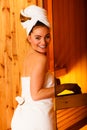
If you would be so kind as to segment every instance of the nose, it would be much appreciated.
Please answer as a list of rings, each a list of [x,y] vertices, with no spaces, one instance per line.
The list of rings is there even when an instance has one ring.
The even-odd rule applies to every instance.
[[[41,42],[43,45],[46,45],[46,39],[44,37]]]

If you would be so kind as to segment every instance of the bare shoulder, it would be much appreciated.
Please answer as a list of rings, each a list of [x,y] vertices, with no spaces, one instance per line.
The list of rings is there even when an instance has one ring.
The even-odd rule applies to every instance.
[[[40,72],[40,69],[43,70],[46,68],[47,62],[47,56],[42,54],[37,54],[34,62],[35,64],[34,69],[36,65],[37,69],[39,69]]]
[[[25,58],[23,68],[23,75],[31,75],[32,72],[37,72],[35,71],[39,72],[42,71],[42,72],[46,70],[46,67],[47,63],[46,65],[47,61],[47,56],[39,53],[37,53],[35,54],[29,55]]]
[[[47,70],[47,57],[45,55],[37,54],[35,59],[33,63],[31,74],[31,76],[33,80],[37,80],[38,82],[38,79],[40,83],[40,81],[43,82],[45,74]]]
[[[47,61],[47,56],[42,54],[37,53],[36,56],[35,60],[36,58],[36,62],[41,63],[46,63]]]

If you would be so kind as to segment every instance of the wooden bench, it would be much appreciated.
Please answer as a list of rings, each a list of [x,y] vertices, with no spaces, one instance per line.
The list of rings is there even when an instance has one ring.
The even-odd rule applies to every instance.
[[[82,123],[83,124],[85,125],[86,123],[87,124],[87,93],[82,93],[84,94],[70,94],[59,96],[57,94],[55,95],[54,104],[55,115],[56,119],[55,118],[56,122],[56,128],[54,129],[59,130],[78,130],[78,126],[77,128],[78,125],[80,129],[82,127]],[[85,121],[85,124],[84,124],[83,121],[84,123]]]

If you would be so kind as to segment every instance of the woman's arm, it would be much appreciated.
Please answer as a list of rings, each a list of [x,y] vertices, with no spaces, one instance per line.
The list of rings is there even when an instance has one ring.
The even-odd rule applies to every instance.
[[[47,66],[46,62],[46,58],[44,57],[40,57],[42,58],[37,59],[34,66],[32,70],[31,76],[30,87],[31,95],[33,100],[39,100],[49,98],[54,97],[54,86],[53,86],[49,88],[43,88],[45,80],[46,70],[46,64]]]

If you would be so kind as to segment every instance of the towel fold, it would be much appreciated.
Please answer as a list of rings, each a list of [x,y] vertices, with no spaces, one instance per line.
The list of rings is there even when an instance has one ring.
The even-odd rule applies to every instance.
[[[22,105],[25,101],[26,100],[22,97],[18,96],[15,98],[19,105]]]
[[[30,5],[32,6],[29,6],[26,8],[22,10],[20,11],[22,12],[20,12],[22,16],[29,17],[29,19],[24,22],[21,22],[21,23],[24,29],[25,28],[28,36],[28,34],[29,34],[33,27],[37,22],[38,21],[42,22],[44,24],[48,27],[50,27],[49,20],[48,22],[47,14],[46,10],[40,7],[35,5]]]

